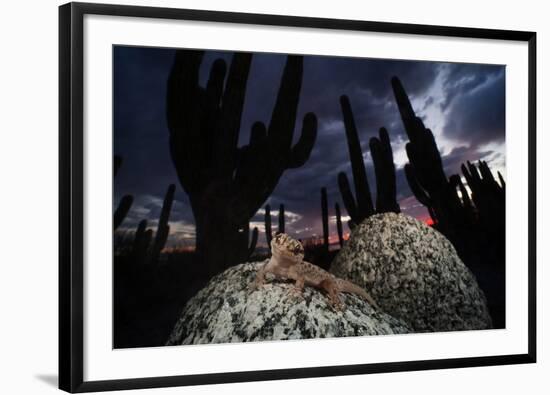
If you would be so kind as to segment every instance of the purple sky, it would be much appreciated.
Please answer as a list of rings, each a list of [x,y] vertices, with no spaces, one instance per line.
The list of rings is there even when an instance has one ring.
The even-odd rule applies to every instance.
[[[425,219],[428,212],[413,198],[404,176],[403,167],[407,161],[405,146],[407,140],[391,90],[390,80],[393,75],[398,76],[408,92],[415,110],[433,132],[440,149],[447,175],[459,173],[460,164],[468,160],[486,160],[494,172],[500,171],[505,177],[505,66],[318,56],[305,56],[303,81],[294,138],[299,136],[303,114],[314,111],[318,119],[318,134],[310,159],[303,167],[285,172],[267,203],[271,204],[274,227],[277,223],[278,205],[284,202],[286,210],[286,231],[295,237],[304,238],[322,234],[320,187],[327,187],[330,216],[334,215],[334,204],[338,202],[346,216],[337,184],[337,173],[344,170],[352,181],[347,146],[339,102],[340,95],[345,94],[350,98],[362,146],[373,199],[376,195],[374,174],[368,143],[382,125],[387,128],[392,144],[397,173],[398,200],[404,213]],[[124,194],[133,194],[134,203],[120,230],[134,230],[141,219],[147,219],[151,227],[156,228],[164,194],[170,182],[177,185],[171,220],[170,246],[192,246],[194,242],[194,227],[188,197],[179,184],[170,156],[168,141],[169,134],[165,117],[166,83],[175,51],[170,49],[114,47],[114,153],[123,157],[123,164],[114,182],[114,207]],[[278,54],[255,54],[250,72],[239,140],[242,145],[248,140],[250,127],[256,121],[269,122],[286,57]],[[207,51],[200,70],[200,80],[204,86],[213,60],[223,58],[229,65],[233,53]],[[257,226],[260,231],[259,244],[265,244],[263,214],[261,208],[251,222],[251,227]],[[336,234],[336,226],[331,222],[331,234]]]

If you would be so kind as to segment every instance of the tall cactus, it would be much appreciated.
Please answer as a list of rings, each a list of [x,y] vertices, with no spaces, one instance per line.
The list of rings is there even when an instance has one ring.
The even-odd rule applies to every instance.
[[[269,204],[265,206],[265,211],[264,220],[265,228],[266,240],[268,247],[269,248],[271,244],[272,236],[272,232],[271,213],[271,209]]]
[[[265,214],[264,218],[266,238],[267,243],[269,248],[272,238],[272,234],[271,213],[271,209],[270,205],[265,205]],[[280,204],[279,208],[278,219],[278,228],[277,233],[285,233],[285,208],[284,204]]]
[[[251,53],[235,53],[225,82],[226,64],[221,58],[214,62],[205,88],[199,86],[199,71],[204,55],[203,51],[180,50],[176,52],[174,63],[168,80],[167,93],[167,117],[170,134],[170,146],[171,154],[181,185],[189,196],[196,227],[196,248],[211,275],[246,259],[248,252],[247,243],[241,235],[248,232],[249,221],[273,191],[284,171],[302,166],[309,158],[316,138],[317,122],[314,114],[309,113],[303,118],[302,133],[296,145],[292,144],[302,80],[303,60],[301,56],[288,56],[269,126],[257,121],[252,127],[249,143],[243,147],[238,147],[239,135],[248,77],[252,58]]]
[[[328,251],[329,247],[329,232],[328,203],[327,192],[325,187],[321,187],[321,198],[322,218],[323,240],[325,251]]]
[[[396,179],[395,168],[392,149],[386,128],[383,127],[379,129],[379,138],[374,137],[370,139],[369,146],[373,161],[376,179],[377,190],[376,209],[377,213],[391,212],[400,213],[400,208],[396,199]]]
[[[375,170],[377,189],[376,209],[373,204],[359,138],[349,98],[343,94],[340,99],[343,116],[354,182],[355,192],[354,198],[346,173],[342,172],[338,174],[338,183],[345,207],[351,219],[350,226],[358,223],[377,212],[401,212],[396,199],[396,181],[392,150],[387,130],[383,127],[379,131],[379,138],[373,137],[369,143]]]
[[[135,234],[132,250],[132,257],[134,261],[138,264],[144,264],[147,259],[149,247],[152,239],[152,230],[147,230],[147,220],[143,219],[139,224]]]
[[[124,195],[121,199],[118,206],[115,210],[113,217],[113,227],[115,231],[121,224],[127,215],[132,205],[133,201],[133,196],[129,195]],[[122,163],[122,157],[115,154],[113,164],[113,177],[116,177]]]
[[[285,209],[284,204],[280,204],[278,218],[278,233],[285,233]]]
[[[121,224],[126,217],[132,205],[133,201],[133,197],[130,195],[124,195],[121,199],[114,213],[113,218],[113,226],[115,231]]]
[[[406,176],[411,190],[419,202],[428,207],[441,231],[451,238],[453,237],[453,222],[460,221],[460,202],[455,190],[445,175],[440,154],[431,130],[425,127],[421,119],[416,116],[408,97],[401,83],[397,77],[393,77],[391,81],[394,94],[409,141],[406,145],[406,150],[409,162],[405,167]]]
[[[409,141],[406,146],[409,162],[405,167],[405,173],[412,192],[419,202],[427,207],[437,228],[452,241],[460,255],[465,256],[468,252],[468,243],[473,244],[479,242],[471,238],[479,237],[480,226],[484,228],[483,235],[492,239],[495,245],[500,246],[504,244],[505,194],[502,179],[500,186],[495,179],[486,162],[480,161],[477,167],[469,162],[460,167],[472,193],[471,199],[459,176],[454,174],[448,179],[444,171],[440,153],[432,133],[415,114],[407,95],[399,79],[393,77],[392,84],[394,94]]]
[[[343,228],[342,224],[341,215],[340,205],[337,203],[335,203],[336,222],[337,226],[337,230],[340,247],[343,247],[344,241],[343,232]]]
[[[349,215],[354,223],[358,223],[374,213],[374,208],[372,200],[361,147],[355,122],[350,103],[348,97],[344,95],[340,99],[343,116],[348,147],[356,195],[356,198],[353,197],[346,174],[342,172],[338,176],[338,180],[344,203]]]
[[[163,203],[159,220],[156,234],[151,253],[151,263],[157,263],[161,252],[165,245],[169,234],[170,227],[168,223],[171,210],[174,198],[175,190],[175,184],[170,184],[166,193]]]
[[[248,255],[247,260],[252,256],[256,248],[256,247],[258,240],[259,232],[257,227],[254,227],[251,238],[249,247],[248,248]]]
[[[449,239],[464,262],[475,273],[482,274],[478,279],[480,286],[484,289],[495,328],[502,328],[505,324],[505,311],[503,307],[505,303],[505,195],[504,182],[500,176],[500,186],[485,162],[480,161],[477,167],[469,162],[462,165],[461,169],[471,191],[471,198],[459,175],[446,176],[438,148],[432,133],[415,114],[407,95],[400,81],[395,77],[391,80],[395,97],[405,129],[409,138],[406,149],[409,162],[405,167],[405,173],[411,190],[419,202],[426,206],[434,222],[434,226]],[[487,278],[482,267],[493,263],[491,279]]]

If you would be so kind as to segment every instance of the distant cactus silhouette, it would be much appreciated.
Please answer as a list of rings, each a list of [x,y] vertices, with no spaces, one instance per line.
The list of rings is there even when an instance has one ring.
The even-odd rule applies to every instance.
[[[211,275],[246,259],[248,254],[247,242],[242,235],[248,234],[249,221],[273,191],[284,171],[302,166],[309,158],[316,138],[317,122],[314,114],[309,113],[304,117],[301,136],[296,144],[292,147],[293,135],[302,80],[303,59],[299,56],[288,56],[270,123],[267,127],[262,122],[256,122],[252,127],[249,143],[243,147],[237,147],[247,83],[252,57],[251,53],[234,53],[225,84],[226,63],[221,58],[214,62],[205,88],[199,86],[199,69],[204,55],[204,51],[176,50],[174,63],[168,80],[167,91],[167,117],[170,134],[170,146],[171,154],[181,185],[189,196],[196,227],[196,249]]]
[[[133,261],[139,264],[143,264],[147,261],[148,253],[152,238],[152,230],[147,230],[147,220],[143,219],[139,224],[135,234],[132,250],[132,255]]]
[[[480,160],[477,167],[469,162],[462,164],[461,169],[464,176],[472,193],[472,200],[476,208],[480,223],[482,224],[486,231],[491,232],[494,237],[504,240],[505,236],[505,183],[502,176],[499,171],[498,176],[500,184],[495,179],[486,162]]]
[[[342,224],[341,215],[340,205],[337,203],[335,203],[336,222],[337,226],[337,230],[340,247],[343,247],[344,241],[343,232],[343,228]]]
[[[280,204],[279,210],[278,221],[278,233],[285,233],[285,209],[284,204]]]
[[[121,224],[127,215],[130,209],[133,202],[133,196],[129,195],[124,195],[121,199],[118,206],[114,212],[113,221],[113,227],[115,231]],[[113,176],[115,178],[122,163],[122,157],[115,154],[113,164]]]
[[[114,231],[118,228],[126,217],[130,209],[133,202],[133,197],[130,195],[126,195],[121,198],[118,206],[115,211],[113,217],[113,221]]]
[[[355,197],[354,197],[346,174],[342,171],[338,176],[338,183],[345,207],[351,219],[350,226],[360,223],[361,221],[377,212],[401,212],[396,199],[396,187],[395,168],[392,150],[386,128],[379,129],[379,138],[372,137],[369,143],[375,169],[377,190],[376,210],[373,204],[359,138],[349,98],[343,94],[340,99],[344,122],[355,188]]]
[[[271,212],[271,208],[269,204],[264,207],[265,209],[264,222],[265,226],[266,240],[269,248],[272,238],[272,231]],[[278,219],[278,228],[277,233],[285,233],[285,209],[284,204],[280,204],[279,208]]]
[[[449,177],[449,181],[456,192],[457,188],[460,193],[460,200],[462,204],[464,219],[467,226],[472,226],[476,221],[476,213],[468,192],[461,179],[459,175],[457,174]]]
[[[272,230],[271,213],[271,209],[269,204],[265,206],[264,225],[265,228],[266,240],[269,249],[271,243],[272,237]]]
[[[258,240],[258,238],[259,232],[257,227],[254,227],[251,238],[250,243],[248,250],[248,255],[247,259],[249,259],[255,251]]]
[[[322,218],[323,238],[323,242],[325,250],[328,251],[329,247],[329,231],[328,204],[327,191],[324,186],[321,190],[321,198]]]
[[[166,193],[163,203],[154,242],[152,248],[151,255],[150,259],[151,263],[157,263],[161,252],[165,245],[169,234],[170,227],[168,223],[171,210],[174,198],[175,190],[175,184],[170,184]]]

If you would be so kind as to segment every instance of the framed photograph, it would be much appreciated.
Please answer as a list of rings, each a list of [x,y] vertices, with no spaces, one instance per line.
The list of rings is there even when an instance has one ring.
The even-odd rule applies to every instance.
[[[527,363],[536,361],[536,168],[536,33],[529,32],[114,5],[70,3],[60,7],[59,53],[60,141],[59,381],[61,390],[80,392]]]

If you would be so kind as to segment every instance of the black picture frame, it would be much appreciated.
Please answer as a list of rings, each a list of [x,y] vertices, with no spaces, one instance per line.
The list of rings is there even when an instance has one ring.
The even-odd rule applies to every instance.
[[[536,73],[536,33],[532,32],[362,21],[181,9],[82,3],[69,3],[59,7],[59,382],[59,388],[69,392],[82,392],[257,381],[375,373],[530,363],[536,362]],[[83,125],[83,20],[87,14],[246,24],[330,29],[483,39],[528,42],[528,204],[528,302],[528,352],[524,354],[382,363],[288,369],[138,378],[100,381],[84,381],[83,374],[83,235],[84,231],[83,156],[84,148]]]

